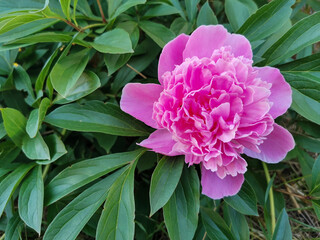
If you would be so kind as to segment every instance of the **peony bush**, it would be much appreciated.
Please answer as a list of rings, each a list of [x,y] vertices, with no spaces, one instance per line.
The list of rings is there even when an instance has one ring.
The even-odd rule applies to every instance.
[[[12,1],[0,0],[0,240],[30,239],[59,240],[87,239],[110,240],[137,240],[166,239],[179,240],[318,239],[320,230],[320,49],[320,8],[317,0],[300,1],[286,0],[213,0],[22,0]]]

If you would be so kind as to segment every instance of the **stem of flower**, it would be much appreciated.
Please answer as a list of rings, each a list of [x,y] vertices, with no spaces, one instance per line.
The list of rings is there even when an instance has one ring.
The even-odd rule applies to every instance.
[[[5,234],[3,234],[0,239],[1,240],[3,240],[5,238]]]
[[[81,27],[81,31],[83,31],[90,28],[102,26],[106,26],[105,25],[104,23],[98,23],[94,24],[88,25],[82,28]]]
[[[275,229],[276,222],[275,215],[275,207],[274,200],[273,189],[271,185],[269,193],[270,206],[271,222],[271,229],[272,235]],[[270,181],[270,176],[267,165],[265,162],[262,162],[262,163],[264,170],[267,182],[268,185]]]
[[[50,165],[51,164],[47,164],[44,169],[42,176],[43,180],[45,178],[48,172]]]
[[[105,18],[103,10],[101,5],[100,0],[97,0],[97,2],[99,9],[102,19],[103,24],[104,23],[108,23],[107,22]]]

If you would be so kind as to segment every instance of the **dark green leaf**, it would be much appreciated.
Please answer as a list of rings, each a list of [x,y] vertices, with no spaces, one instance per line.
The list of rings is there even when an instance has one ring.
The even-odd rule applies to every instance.
[[[272,240],[291,240],[292,238],[292,234],[289,219],[285,209],[283,209],[278,217],[276,227],[274,231]]]
[[[67,151],[64,144],[60,138],[55,134],[51,134],[51,135],[45,137],[44,139],[49,149],[50,155],[50,160],[46,161],[46,160],[37,161],[38,164],[47,164],[51,163],[55,161],[67,153]]]
[[[165,16],[172,15],[170,14],[175,14],[179,13],[179,10],[176,8],[170,5],[164,3],[159,5],[158,5],[154,7],[150,7],[144,15],[144,17],[150,17]]]
[[[256,196],[253,189],[247,181],[245,181],[241,188],[240,192],[237,195],[229,197],[225,197],[224,200],[232,207],[238,211],[243,214],[250,215],[258,216],[257,207],[257,201]]]
[[[312,192],[315,193],[320,191],[320,157],[318,157],[314,163],[312,170],[312,190],[313,188]]]
[[[281,28],[283,24],[287,21],[292,11],[291,6],[296,2],[293,0],[274,0],[260,8],[252,15],[251,15],[238,31],[238,33],[246,36],[251,42],[262,39],[267,37]]]
[[[18,213],[16,213],[9,221],[6,227],[5,232],[5,240],[18,240],[22,239],[21,237],[21,233],[23,229],[24,224],[22,220],[20,218]]]
[[[212,209],[201,208],[201,211],[202,221],[205,227],[207,234],[211,240],[235,240],[235,238],[225,222],[220,215],[216,212],[211,210]]]
[[[58,239],[61,240],[71,240],[75,239],[85,225],[105,200],[111,186],[120,175],[124,169],[123,169],[116,172],[95,184],[83,192],[74,199],[61,211],[59,213],[51,223],[50,223],[44,236],[44,240]]]
[[[163,208],[163,211],[166,227],[168,231],[170,239],[192,240],[196,230],[198,223],[198,216],[200,205],[200,189],[199,178],[195,169],[193,166],[189,167],[189,168],[185,166],[182,173],[181,179],[176,188],[174,192],[169,200]]]
[[[44,190],[41,166],[36,166],[32,171],[30,175],[26,178],[21,186],[19,194],[19,209],[18,207],[20,217],[28,226],[32,228],[40,234],[41,229],[42,215],[43,208]]]
[[[26,125],[26,131],[28,134],[30,138],[34,138],[37,134],[37,133],[41,126],[43,120],[44,120],[47,110],[49,107],[51,103],[49,99],[47,98],[42,99],[42,100],[38,109],[34,109],[30,114],[29,118]]]
[[[182,171],[184,163],[184,157],[180,156],[181,157],[168,157],[164,156],[160,161],[154,171],[152,175],[150,189],[150,202],[151,210],[150,215],[152,215],[166,204],[172,195],[178,184]]]
[[[135,151],[129,152],[112,154],[103,156],[96,158],[82,161],[73,165],[59,173],[48,185],[45,189],[45,201],[46,205],[51,204],[75,190],[84,185],[118,168],[135,160],[140,157],[144,150],[140,149]]]
[[[34,165],[32,164],[22,164],[11,173],[3,180],[0,183],[0,216],[1,216],[7,203],[23,178]]]
[[[128,136],[143,136],[149,134],[148,129],[145,125],[123,112],[117,106],[110,103],[105,104],[97,101],[91,101],[84,104],[85,105],[73,104],[65,105],[51,112],[45,119],[46,122],[58,127],[64,128],[69,130],[87,132],[97,132],[115,135]]]
[[[266,59],[260,64],[265,65],[273,65],[278,63],[292,56],[300,51],[306,47],[316,42],[320,41],[320,13],[315,13],[310,16],[303,19],[297,23],[286,33],[274,44],[261,56]]]
[[[70,90],[73,89],[84,70],[89,60],[89,49],[84,49],[84,50],[74,53],[62,58],[60,58],[53,68],[50,75],[51,82],[54,88],[61,96],[66,98],[70,94]]]
[[[112,240],[127,240],[134,239],[134,229],[135,225],[134,221],[135,215],[134,188],[134,173],[138,158],[133,162],[127,168],[118,178],[112,185],[109,192],[101,215],[98,223],[96,235],[96,239],[99,240],[109,239]]]
[[[115,18],[123,12],[124,12],[128,9],[139,4],[143,4],[147,1],[145,0],[107,0],[108,4],[108,13],[109,19],[113,19]]]
[[[175,34],[169,29],[165,27],[165,26],[161,24],[148,21],[141,21],[139,24],[140,28],[152,39],[162,48],[170,41],[175,38]]]
[[[129,34],[124,30],[120,28],[116,28],[101,35],[95,38],[94,42],[90,44],[94,47],[97,51],[104,53],[116,54],[131,53],[133,52],[132,45]]]
[[[213,25],[218,24],[218,21],[208,2],[207,2],[202,6],[197,19],[197,26],[204,25]]]
[[[256,4],[253,0],[226,0],[225,3],[225,11],[229,21],[232,27],[233,31],[237,31],[243,24],[258,8]]]
[[[131,54],[105,54],[104,56],[104,60],[108,70],[108,75],[110,75],[114,73],[116,71],[126,63],[127,63],[130,58],[133,55]]]
[[[200,0],[185,0],[185,4],[188,17],[189,18],[189,22],[191,22],[192,23],[195,19],[197,11],[197,5],[199,4]]]

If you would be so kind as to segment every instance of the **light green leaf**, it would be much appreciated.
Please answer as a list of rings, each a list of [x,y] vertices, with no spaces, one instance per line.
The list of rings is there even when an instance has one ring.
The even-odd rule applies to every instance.
[[[55,126],[75,131],[88,132],[97,132],[115,135],[128,136],[143,136],[149,134],[148,129],[145,125],[120,110],[116,105],[109,103],[104,104],[103,102],[95,101],[87,101],[84,105],[72,104],[65,105],[56,109],[48,115],[45,119],[46,122]]]
[[[95,38],[94,42],[90,44],[94,47],[97,51],[104,53],[116,54],[131,53],[133,52],[132,45],[129,34],[124,30],[120,28],[117,28],[110,31],[106,32],[99,36]]]
[[[276,227],[274,231],[272,240],[291,240],[292,238],[292,234],[289,219],[285,209],[283,209],[278,217]]]
[[[114,173],[90,187],[83,192],[75,198],[61,211],[59,213],[50,224],[47,229],[44,236],[43,240],[52,240],[56,239],[63,240],[71,240],[75,239],[82,229],[106,199],[108,193],[111,186],[120,175],[125,169],[124,168]]]
[[[154,7],[150,7],[146,12],[144,15],[144,17],[152,17],[163,16],[167,16],[172,14],[176,14],[180,12],[178,9],[170,5],[163,3]]]
[[[40,133],[38,132],[36,136],[33,138],[25,137],[23,141],[22,148],[22,150],[26,156],[30,159],[35,160],[50,159],[50,154],[49,149],[47,145],[43,139]]]
[[[119,15],[124,12],[128,9],[139,4],[143,4],[147,1],[145,0],[107,0],[108,4],[108,15],[110,20],[115,18]]]
[[[245,181],[241,188],[240,192],[236,195],[229,197],[225,197],[224,200],[228,204],[239,212],[246,215],[251,215],[258,216],[257,205],[257,199],[253,189],[247,181]]]
[[[218,24],[218,22],[217,18],[215,14],[211,8],[208,2],[207,2],[202,6],[197,19],[197,24],[198,28],[200,25],[213,25]]]
[[[256,4],[253,0],[226,0],[225,3],[225,11],[228,19],[232,27],[233,31],[237,31],[243,24],[258,8]]]
[[[145,150],[140,149],[135,151],[129,152],[112,154],[99,157],[92,159],[82,161],[74,164],[68,168],[59,173],[48,185],[45,189],[45,204],[49,205],[55,202],[73,191],[98,178],[105,175],[126,164],[133,161],[139,157]]]
[[[35,14],[30,14],[26,13],[28,14],[20,14],[12,17],[6,18],[1,18],[0,21],[0,34],[6,33],[7,32],[15,28],[20,26],[34,21],[43,19],[45,17],[41,14],[39,14],[33,13]]]
[[[7,203],[18,186],[21,181],[24,177],[34,165],[32,164],[22,164],[17,168],[4,179],[0,182],[0,216],[1,216]]]
[[[157,23],[149,21],[142,21],[139,23],[139,27],[153,40],[162,48],[170,41],[175,38],[175,34],[169,29],[164,26],[164,25]]]
[[[150,204],[151,210],[150,215],[152,215],[166,204],[172,195],[178,184],[182,171],[184,163],[184,157],[170,157],[164,156],[160,161],[154,171],[152,175],[149,195],[150,197]]]
[[[267,37],[281,28],[284,23],[288,20],[292,11],[291,6],[296,2],[293,0],[274,0],[265,5],[260,8],[252,15],[246,21],[237,32],[238,33],[246,36],[251,42],[262,39]]]
[[[197,12],[197,5],[199,4],[200,0],[185,0],[185,4],[188,17],[190,23],[192,23],[195,19]]]
[[[51,83],[56,91],[63,97],[67,97],[72,89],[73,89],[84,70],[89,60],[89,49],[84,49],[84,50],[71,54],[60,59],[58,61],[53,68],[50,74]]]
[[[176,188],[174,192],[169,200],[163,208],[164,219],[169,235],[170,239],[192,240],[198,225],[198,217],[200,206],[200,187],[199,178],[195,169],[193,166],[189,167],[189,168],[185,166],[182,173],[181,179]]]
[[[30,138],[34,138],[37,134],[37,133],[41,126],[42,122],[44,119],[47,111],[51,103],[49,99],[47,98],[42,99],[42,100],[38,109],[34,109],[30,114],[29,118],[27,121],[26,127],[26,131],[28,134]]]
[[[32,228],[40,234],[41,228],[43,207],[44,191],[41,166],[36,166],[32,171],[30,175],[26,178],[21,186],[19,194],[19,201],[18,199],[19,206],[18,211],[19,209],[19,214],[21,218],[28,226]]]
[[[64,14],[70,22],[70,8],[71,0],[59,0],[61,5],[62,10]]]
[[[109,192],[101,215],[98,223],[96,235],[96,240],[103,240],[107,239],[114,240],[127,240],[134,239],[134,229],[135,225],[134,221],[135,215],[134,190],[134,174],[135,168],[139,158],[141,155],[138,156],[127,168],[117,179],[112,185]]]
[[[212,209],[201,208],[201,212],[202,220],[203,223],[208,236],[212,240],[235,240],[235,238],[227,225],[221,216],[216,212],[211,210]]]
[[[320,41],[320,12],[311,15],[301,20],[297,23],[288,31],[274,44],[264,53],[262,57],[266,59],[260,65],[274,65],[290,57],[299,52],[306,47],[316,42]]]

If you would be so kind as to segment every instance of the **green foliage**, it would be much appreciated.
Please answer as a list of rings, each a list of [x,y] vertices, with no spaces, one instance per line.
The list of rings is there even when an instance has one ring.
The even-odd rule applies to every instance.
[[[135,239],[140,240],[163,239],[230,240],[267,239],[310,239],[320,232],[317,223],[320,218],[320,90],[320,23],[319,2],[315,0],[300,1],[288,0],[209,0],[18,0],[14,1],[0,0],[0,231],[0,239],[57,239],[62,240],[83,239]],[[247,157],[248,169],[242,189],[237,195],[214,201],[201,194],[199,166],[185,166],[184,156],[170,157],[150,152],[136,145],[152,132],[151,128],[120,110],[119,103],[122,88],[129,82],[157,83],[157,67],[159,54],[164,46],[181,33],[189,34],[199,26],[222,24],[231,32],[245,35],[251,42],[256,66],[270,65],[278,68],[292,88],[293,100],[289,113],[275,120],[293,132],[297,147],[288,154],[284,162],[267,166],[273,178],[266,176],[262,164]]]

